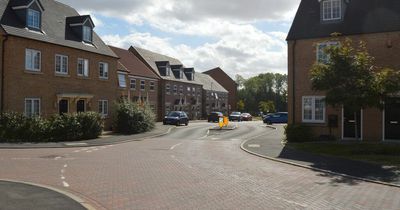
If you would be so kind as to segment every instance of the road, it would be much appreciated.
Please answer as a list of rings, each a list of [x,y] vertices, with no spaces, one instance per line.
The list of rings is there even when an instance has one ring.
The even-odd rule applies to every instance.
[[[166,136],[117,145],[87,148],[16,150],[0,150],[0,179],[10,179],[47,185],[71,192],[86,199],[99,209],[264,209],[400,209],[400,189],[371,183],[347,179],[268,160],[251,155],[241,150],[240,145],[244,140],[256,137],[261,138],[271,131],[260,122],[239,123],[236,130],[206,135],[211,123],[193,123],[186,127],[179,127]]]

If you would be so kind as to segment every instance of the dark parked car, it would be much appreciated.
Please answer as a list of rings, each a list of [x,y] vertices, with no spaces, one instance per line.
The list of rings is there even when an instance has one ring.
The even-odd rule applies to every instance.
[[[264,118],[263,122],[268,124],[279,123],[287,123],[288,121],[288,113],[286,112],[278,112],[280,113],[269,114]]]
[[[232,121],[238,121],[240,122],[242,120],[241,113],[242,112],[232,112],[229,116],[229,120]]]
[[[189,119],[186,113],[181,111],[172,111],[174,112],[170,112],[167,116],[166,115],[163,121],[163,124],[165,125],[169,124],[174,125],[180,126],[178,125],[185,124],[187,126],[189,123]]]
[[[222,118],[223,116],[224,115],[220,112],[213,112],[209,114],[208,117],[208,122],[219,122],[219,118]]]
[[[252,115],[248,113],[244,113],[242,114],[241,115],[241,120],[244,121],[252,121]]]

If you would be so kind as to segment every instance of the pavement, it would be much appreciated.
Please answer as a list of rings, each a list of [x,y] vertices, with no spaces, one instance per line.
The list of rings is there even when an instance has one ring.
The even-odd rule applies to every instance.
[[[177,127],[167,134],[142,141],[130,141],[123,144],[75,148],[9,149],[3,149],[0,153],[0,180],[15,180],[49,186],[79,195],[98,210],[109,209],[231,209],[312,209],[325,210],[338,209],[373,210],[377,209],[398,210],[400,205],[400,189],[392,187],[294,166],[258,157],[243,151],[239,146],[246,140],[269,136],[271,131],[260,122],[237,122],[237,129],[213,134],[207,130],[214,124],[204,123],[192,123],[188,126]]]
[[[40,143],[0,143],[0,149],[18,149],[51,148],[64,148],[85,147],[102,146],[109,145],[125,143],[131,141],[138,141],[143,140],[148,138],[152,138],[168,134],[168,133],[177,126],[162,125],[162,123],[156,123],[155,128],[151,131],[139,134],[129,135],[111,134],[107,134],[100,137],[96,139],[90,140],[79,141],[69,142],[62,142]]]
[[[64,194],[58,192],[50,189],[29,184],[15,182],[5,181],[0,181],[0,210],[31,210],[36,209],[69,210],[83,210],[88,209],[77,201]]]
[[[395,168],[378,165],[360,161],[356,161],[342,158],[317,155],[304,152],[289,148],[282,143],[284,136],[284,130],[283,125],[277,125],[272,127],[268,127],[269,131],[264,136],[251,139],[242,144],[243,149],[259,156],[273,159],[295,165],[309,168],[313,170],[317,170],[327,172],[331,172],[336,174],[349,176],[354,178],[358,178],[379,183],[391,185],[400,187],[400,171]]]

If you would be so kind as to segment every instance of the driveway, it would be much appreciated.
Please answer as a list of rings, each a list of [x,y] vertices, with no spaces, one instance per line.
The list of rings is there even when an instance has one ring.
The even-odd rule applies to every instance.
[[[185,127],[179,127],[167,135],[161,137],[116,145],[79,148],[20,150],[0,150],[0,179],[11,179],[47,185],[77,194],[99,209],[270,209],[400,209],[400,189],[387,186],[339,177],[268,160],[251,155],[241,150],[240,145],[244,140],[267,135],[271,131],[259,122],[239,122],[237,130],[206,134],[208,130],[214,124],[202,123],[195,123]]]

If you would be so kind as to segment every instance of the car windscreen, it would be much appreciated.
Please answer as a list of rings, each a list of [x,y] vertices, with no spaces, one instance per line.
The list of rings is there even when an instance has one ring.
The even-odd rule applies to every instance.
[[[240,115],[242,113],[238,112],[233,112],[232,115]]]
[[[168,114],[168,117],[178,117],[181,115],[177,112],[172,112]]]

